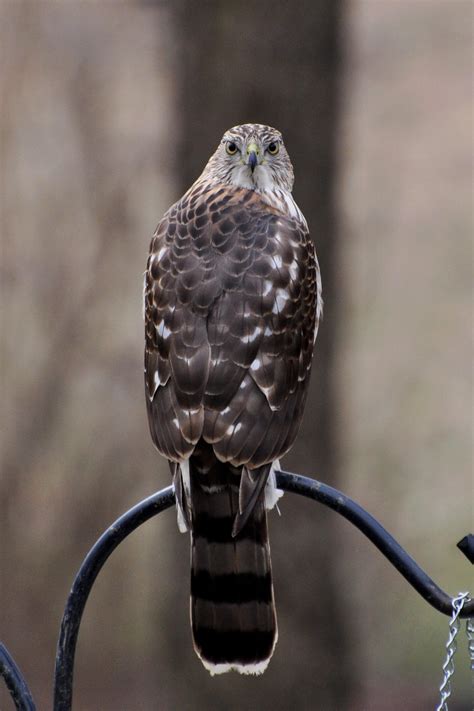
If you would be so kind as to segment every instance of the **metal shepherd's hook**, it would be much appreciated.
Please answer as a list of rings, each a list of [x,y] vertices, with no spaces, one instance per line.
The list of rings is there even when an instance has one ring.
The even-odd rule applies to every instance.
[[[449,681],[451,674],[452,655],[449,651],[453,646],[455,634],[454,630],[460,618],[474,618],[474,601],[465,593],[455,598],[450,597],[432,580],[375,518],[355,502],[338,490],[315,480],[288,472],[281,471],[276,473],[278,488],[310,498],[331,508],[355,525],[381,552],[427,602],[441,613],[451,616],[450,628],[454,636],[448,640],[448,659],[443,668],[445,676],[440,691],[442,705],[449,695]],[[116,520],[102,535],[87,555],[78,572],[69,595],[62,620],[56,658],[54,696],[54,711],[70,711],[72,704],[73,676],[75,652],[81,619],[89,594],[98,574],[110,555],[124,539],[144,522],[173,505],[175,499],[173,487],[169,486],[139,503]],[[0,675],[4,677],[17,709],[21,711],[35,711],[35,705],[22,674],[5,648],[0,644]],[[458,547],[473,564],[474,561],[474,536],[470,533],[459,542]],[[471,664],[474,665],[474,627],[469,622],[467,627]],[[439,711],[445,711],[447,706],[439,705]]]

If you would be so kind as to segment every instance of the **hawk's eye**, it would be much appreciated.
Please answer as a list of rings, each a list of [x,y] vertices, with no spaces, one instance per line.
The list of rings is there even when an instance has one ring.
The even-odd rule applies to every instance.
[[[234,155],[237,153],[238,149],[236,143],[231,141],[226,143],[226,152],[230,155]]]
[[[279,144],[275,142],[273,142],[269,144],[267,148],[268,152],[272,155],[274,155],[278,154],[279,150]]]

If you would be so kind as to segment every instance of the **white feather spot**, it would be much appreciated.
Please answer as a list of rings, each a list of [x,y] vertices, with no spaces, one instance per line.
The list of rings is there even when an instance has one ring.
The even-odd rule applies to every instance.
[[[171,331],[165,326],[164,321],[161,321],[158,326],[157,328],[158,332],[158,335],[164,340],[165,340],[171,335]]]
[[[184,460],[179,463],[183,485],[188,500],[190,500],[190,483],[189,460]],[[184,515],[178,503],[177,504],[177,517],[178,527],[180,532],[184,533],[188,531]]]
[[[277,314],[281,312],[284,309],[286,302],[289,298],[289,294],[286,290],[282,289],[277,289],[275,296],[275,300],[272,309],[272,313]]]
[[[296,280],[298,275],[298,262],[294,259],[291,263],[289,268],[290,276],[292,280]]]
[[[284,492],[277,488],[275,472],[281,470],[281,466],[279,460],[275,460],[272,464],[269,476],[265,486],[265,509],[270,510],[276,506],[279,499],[283,496]]]
[[[253,333],[243,338],[243,342],[249,343],[253,342],[261,333],[261,328],[257,326],[254,329]]]
[[[258,370],[261,366],[262,364],[260,359],[258,358],[256,358],[252,363],[250,367],[250,369],[254,371]]]
[[[182,511],[180,506],[177,503],[177,520],[178,528],[180,533],[184,533],[188,532],[188,528]]]
[[[316,298],[317,304],[315,324],[313,344],[315,342],[318,332],[319,322],[322,316],[323,312],[322,286],[320,270],[318,260],[315,254],[316,270],[316,292],[317,290]]]
[[[189,496],[191,488],[190,481],[190,477],[189,460],[184,460],[180,462],[180,466],[183,483],[186,494]]]
[[[144,272],[143,287],[142,311],[142,315],[144,320],[145,320],[146,305],[146,290],[147,286],[146,284],[147,272]]]
[[[201,657],[201,660],[205,668],[210,672],[211,676],[223,674],[232,671],[236,671],[241,674],[248,675],[261,675],[266,669],[269,663],[270,658],[256,664],[245,665],[235,664],[213,664],[209,662]]]
[[[231,425],[227,428],[226,433],[227,435],[231,436],[239,431],[242,427],[242,423],[238,423],[235,425]]]

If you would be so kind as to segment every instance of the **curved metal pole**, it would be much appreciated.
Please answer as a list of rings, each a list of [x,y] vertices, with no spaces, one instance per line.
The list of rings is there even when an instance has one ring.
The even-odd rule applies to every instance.
[[[68,598],[62,622],[56,657],[54,694],[54,711],[71,711],[73,674],[75,652],[81,618],[91,589],[100,570],[114,549],[131,533],[145,521],[171,506],[174,501],[174,490],[170,486],[139,503],[119,518],[101,537],[90,551],[79,570]],[[365,534],[420,594],[436,609],[449,616],[452,611],[452,599],[436,585],[385,529],[365,510],[338,490],[312,479],[284,471],[276,473],[279,488],[311,498],[335,510],[350,521]],[[474,615],[474,601],[470,600],[463,608],[461,617],[470,617]]]
[[[351,499],[336,489],[315,480],[288,472],[281,471],[276,473],[277,486],[282,489],[311,498],[331,508],[355,525],[380,551],[430,605],[440,612],[446,615],[451,615],[453,610],[452,605],[453,599],[436,584],[373,516]],[[474,599],[465,604],[459,616],[465,618],[472,617],[474,613]]]
[[[0,643],[0,677],[4,678],[6,685],[15,704],[17,711],[36,711],[36,707],[26,682],[20,670],[4,645]]]
[[[87,599],[97,576],[110,555],[125,538],[143,523],[171,506],[175,502],[173,486],[170,486],[140,502],[114,522],[103,534],[88,553],[78,572],[69,595],[62,621],[56,656],[54,687],[54,711],[70,711],[72,703],[72,689],[75,652],[80,624]]]

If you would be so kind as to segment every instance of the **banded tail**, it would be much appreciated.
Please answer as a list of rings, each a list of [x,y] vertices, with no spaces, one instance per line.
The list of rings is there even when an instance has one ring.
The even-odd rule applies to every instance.
[[[239,512],[239,494],[241,471],[229,464],[220,462],[209,449],[205,454],[205,464],[201,452],[189,460],[190,497],[191,503],[188,510],[191,533],[191,621],[195,650],[206,668],[212,675],[234,670],[244,674],[260,674],[266,669],[277,641],[277,625],[272,580],[270,550],[268,536],[264,485],[252,506],[248,518],[237,535],[233,536],[233,527]],[[265,480],[270,467],[264,473]]]

